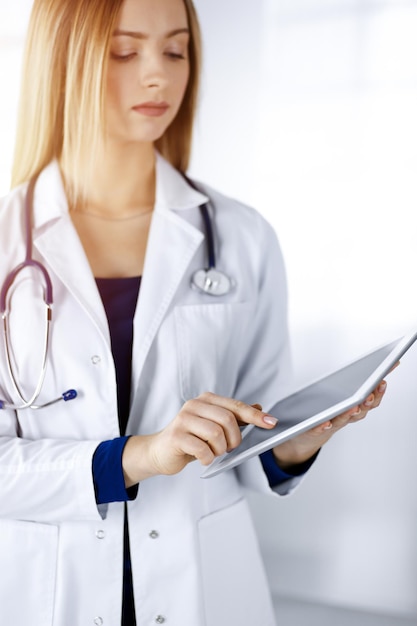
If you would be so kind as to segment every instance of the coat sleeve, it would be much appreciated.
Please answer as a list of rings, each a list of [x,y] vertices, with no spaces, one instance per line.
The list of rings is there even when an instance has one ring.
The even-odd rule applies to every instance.
[[[92,474],[92,457],[100,441],[70,441],[50,439],[32,440],[23,439],[17,436],[15,415],[13,411],[2,410],[0,414],[0,516],[4,518],[51,523],[57,523],[63,521],[100,520],[101,516],[96,504]]]

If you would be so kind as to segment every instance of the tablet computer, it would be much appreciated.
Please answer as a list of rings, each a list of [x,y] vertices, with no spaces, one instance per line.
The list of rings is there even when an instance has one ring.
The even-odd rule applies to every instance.
[[[417,339],[416,331],[379,347],[328,375],[317,380],[281,399],[268,412],[279,420],[275,428],[267,430],[251,425],[244,428],[242,432],[242,443],[232,451],[215,459],[203,472],[202,478],[210,477],[232,468],[252,457],[268,450],[291,438],[343,413],[364,401]]]

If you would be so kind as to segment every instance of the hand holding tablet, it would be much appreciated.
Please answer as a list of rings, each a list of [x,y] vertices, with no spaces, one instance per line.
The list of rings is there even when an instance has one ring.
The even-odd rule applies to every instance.
[[[347,412],[351,408],[361,405],[378,386],[386,375],[395,367],[399,360],[417,339],[417,331],[384,345],[359,358],[338,370],[302,388],[277,402],[268,413],[278,419],[277,425],[272,429],[267,430],[251,425],[244,429],[242,443],[235,449],[216,459],[202,474],[202,478],[210,477],[232,468],[246,460],[289,440]]]

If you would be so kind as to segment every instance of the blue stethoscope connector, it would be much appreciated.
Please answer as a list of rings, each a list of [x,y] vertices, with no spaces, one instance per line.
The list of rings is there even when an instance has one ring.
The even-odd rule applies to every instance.
[[[0,410],[5,409],[9,409],[20,410],[26,408],[36,409],[45,408],[61,401],[62,400],[67,402],[76,398],[78,394],[75,389],[70,389],[65,392],[59,397],[47,403],[40,405],[31,405],[27,406],[23,405],[19,406],[8,403],[5,401],[0,399]]]

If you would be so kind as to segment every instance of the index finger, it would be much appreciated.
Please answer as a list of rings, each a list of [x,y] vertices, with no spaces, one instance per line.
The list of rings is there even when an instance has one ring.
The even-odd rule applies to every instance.
[[[260,404],[249,405],[237,399],[220,396],[209,392],[207,392],[200,397],[208,402],[231,412],[234,416],[239,425],[245,425],[252,424],[264,428],[272,428],[277,424],[278,420],[262,410]]]

